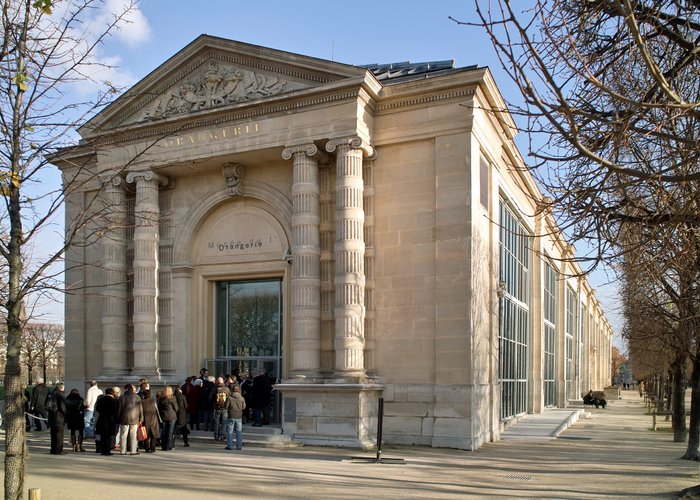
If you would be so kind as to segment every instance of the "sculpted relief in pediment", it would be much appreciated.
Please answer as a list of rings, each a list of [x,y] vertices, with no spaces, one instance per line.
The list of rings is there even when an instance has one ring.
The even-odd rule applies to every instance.
[[[138,120],[140,122],[160,119],[168,117],[245,101],[273,95],[301,86],[274,76],[268,76],[252,71],[242,70],[232,66],[228,66],[214,62],[210,62],[206,65],[204,70],[196,76],[177,85],[158,98],[143,112]]]

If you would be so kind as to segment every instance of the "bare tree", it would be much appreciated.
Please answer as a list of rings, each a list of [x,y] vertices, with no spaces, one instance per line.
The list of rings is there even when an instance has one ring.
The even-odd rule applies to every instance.
[[[520,2],[475,0],[480,25],[487,29],[505,70],[518,87],[524,104],[509,102],[509,111],[522,117],[530,139],[530,154],[534,162],[529,168],[551,198],[559,224],[576,240],[586,240],[594,249],[591,256],[596,260],[617,252],[622,224],[660,225],[683,222],[694,227],[698,222],[698,188],[680,204],[668,205],[672,187],[700,181],[700,58],[696,42],[700,34],[700,14],[697,3],[684,0],[601,0],[581,2],[566,0],[539,0],[525,4],[528,10]]]
[[[54,380],[60,371],[57,369],[64,340],[64,329],[62,325],[45,323],[30,323],[25,326],[23,342],[23,350],[28,356],[31,352],[32,360],[31,368],[37,367],[41,370],[42,376],[45,381],[50,380],[49,373],[52,368],[53,370]],[[31,383],[31,370],[28,375],[30,378],[29,383]],[[27,364],[29,367],[29,362],[27,359]]]
[[[700,182],[700,54],[696,45],[700,35],[700,10],[697,1],[675,0],[598,0],[581,2],[569,0],[536,0],[525,5],[507,0],[485,1],[475,0],[479,25],[487,30],[504,68],[518,88],[523,104],[509,102],[509,111],[520,116],[529,135],[532,165],[528,167],[550,198],[558,223],[575,241],[584,240],[592,250],[588,256],[594,263],[629,253],[645,252],[664,262],[687,257],[687,265],[651,274],[652,288],[635,286],[636,293],[655,290],[675,291],[675,324],[668,324],[661,310],[652,332],[637,322],[628,331],[649,333],[642,343],[635,334],[633,361],[645,360],[643,344],[665,349],[674,360],[675,354],[697,350],[699,344],[688,344],[685,350],[671,344],[693,340],[698,299],[696,291],[699,262],[697,258]],[[700,364],[693,371],[693,398],[687,458],[696,458],[700,425]],[[634,240],[624,240],[630,227],[637,228]],[[685,366],[678,358],[674,366]]]
[[[688,436],[685,421],[685,397],[686,367],[688,358],[694,363],[697,358],[697,344],[700,339],[696,324],[695,313],[697,273],[696,266],[697,252],[686,246],[677,238],[678,247],[666,245],[647,245],[644,251],[626,252],[622,265],[624,276],[622,288],[622,297],[627,325],[624,334],[630,346],[634,346],[635,353],[633,359],[647,362],[645,378],[650,375],[661,378],[667,370],[671,383],[668,387],[668,408],[673,410],[674,441],[681,442]],[[692,432],[688,442],[688,457],[697,452],[697,438]],[[641,228],[635,227],[627,231],[627,241]],[[699,415],[694,415],[691,401],[691,430]],[[693,240],[686,242],[694,246]]]
[[[32,301],[43,294],[63,288],[58,280],[60,262],[65,249],[72,244],[75,235],[85,227],[88,215],[73,221],[64,234],[57,218],[67,192],[47,180],[48,167],[47,158],[61,147],[71,143],[73,133],[84,121],[113,97],[117,90],[106,82],[100,82],[95,70],[99,65],[94,53],[108,34],[122,23],[134,7],[134,2],[127,0],[123,9],[106,19],[96,32],[87,18],[98,9],[107,8],[98,0],[9,0],[1,3],[2,35],[0,39],[0,173],[0,194],[6,210],[0,216],[0,254],[4,288],[0,307],[7,323],[7,344],[5,381],[5,499],[21,498],[24,485],[25,449],[23,394],[20,359],[26,323],[32,314]],[[76,83],[96,83],[104,90],[88,100],[75,92]],[[79,179],[90,181],[94,175],[83,168],[79,168]],[[55,247],[45,247],[45,241],[57,242]],[[68,179],[71,190],[80,186]],[[58,237],[49,238],[52,230]]]
[[[620,374],[620,367],[627,362],[627,357],[615,346],[613,346],[611,356],[611,381],[614,381]]]

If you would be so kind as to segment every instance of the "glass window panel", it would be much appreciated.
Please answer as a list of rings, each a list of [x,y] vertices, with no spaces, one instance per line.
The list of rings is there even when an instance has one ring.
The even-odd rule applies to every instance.
[[[499,206],[500,213],[499,279],[505,283],[507,292],[500,300],[499,345],[499,379],[501,383],[501,418],[506,419],[526,411],[527,391],[527,370],[529,327],[529,313],[528,302],[530,282],[528,271],[529,255],[529,237],[524,227],[502,200]]]

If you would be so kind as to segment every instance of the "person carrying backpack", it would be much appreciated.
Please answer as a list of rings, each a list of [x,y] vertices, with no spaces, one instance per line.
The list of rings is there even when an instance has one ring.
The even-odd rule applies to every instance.
[[[229,388],[225,386],[223,377],[218,377],[216,380],[216,388],[213,392],[214,420],[214,439],[218,441],[224,441],[226,438],[225,432],[228,415],[228,400],[231,395]]]

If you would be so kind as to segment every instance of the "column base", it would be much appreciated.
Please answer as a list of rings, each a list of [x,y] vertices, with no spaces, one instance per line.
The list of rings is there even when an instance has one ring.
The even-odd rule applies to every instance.
[[[290,380],[286,380],[274,387],[283,394],[283,417],[282,422],[283,432],[295,440],[309,445],[332,446],[369,449],[376,445],[376,435],[378,419],[378,400],[385,386],[372,383],[328,383],[320,384],[300,383]]]
[[[319,371],[292,371],[286,381],[292,384],[316,384],[323,383],[324,379],[323,374]]]
[[[133,368],[130,372],[130,377],[135,378],[138,382],[138,379],[143,378],[147,379],[151,383],[155,383],[161,380],[162,376],[161,371],[157,368]]]

